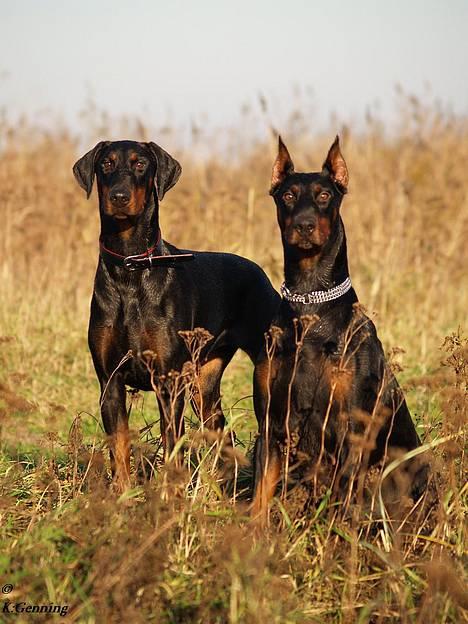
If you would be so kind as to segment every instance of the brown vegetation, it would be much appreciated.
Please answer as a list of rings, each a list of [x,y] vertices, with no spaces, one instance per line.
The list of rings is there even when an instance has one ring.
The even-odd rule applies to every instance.
[[[466,321],[468,248],[468,119],[457,119],[409,98],[404,100],[398,130],[386,137],[379,121],[370,118],[361,132],[341,127],[342,146],[350,172],[350,191],[341,210],[347,231],[352,280],[362,302],[374,317],[384,346],[389,348],[435,470],[428,496],[415,507],[408,501],[382,508],[379,497],[341,509],[323,483],[305,514],[300,493],[275,500],[269,532],[258,537],[247,520],[245,499],[250,475],[244,459],[256,427],[249,400],[252,371],[244,359],[235,360],[223,383],[224,408],[239,439],[234,450],[223,449],[221,441],[203,432],[188,411],[187,458],[182,468],[148,461],[158,450],[157,416],[151,397],[131,396],[135,469],[156,475],[119,498],[109,486],[98,414],[98,391],[86,345],[87,315],[97,254],[98,218],[95,196],[88,202],[75,184],[70,169],[78,154],[102,137],[155,139],[182,162],[183,175],[161,206],[163,237],[183,248],[227,250],[251,257],[264,267],[277,287],[281,279],[282,257],[274,205],[267,193],[274,150],[273,143],[228,137],[222,157],[206,149],[211,137],[195,129],[190,148],[176,149],[175,131],[151,132],[141,124],[88,124],[90,135],[78,141],[68,130],[44,131],[27,124],[0,123],[0,274],[1,278],[0,353],[0,570],[3,582],[14,584],[11,602],[68,604],[70,622],[180,622],[239,623],[285,622],[438,623],[466,621],[466,508],[467,341],[457,327]],[[302,170],[315,170],[332,136],[314,137],[303,129],[307,121],[296,112],[282,130]],[[246,118],[247,130],[256,119]]]

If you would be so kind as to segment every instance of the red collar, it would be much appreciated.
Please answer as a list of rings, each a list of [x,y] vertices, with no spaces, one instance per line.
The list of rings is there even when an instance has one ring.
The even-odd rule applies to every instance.
[[[186,260],[193,259],[194,255],[191,253],[169,255],[171,254],[159,255],[153,255],[161,240],[161,232],[159,228],[156,243],[145,251],[139,254],[126,256],[108,249],[100,239],[99,243],[100,249],[100,254],[104,261],[107,261],[114,265],[123,267],[129,271],[148,269],[153,268],[157,262],[171,262],[175,260]]]
[[[158,229],[158,234],[157,239],[154,245],[143,253],[132,256],[128,256],[117,253],[107,248],[102,241],[102,239],[99,240],[100,252],[105,255],[109,254],[115,258],[123,261],[126,257],[145,258],[151,255],[159,244],[161,240],[161,231],[162,230]]]

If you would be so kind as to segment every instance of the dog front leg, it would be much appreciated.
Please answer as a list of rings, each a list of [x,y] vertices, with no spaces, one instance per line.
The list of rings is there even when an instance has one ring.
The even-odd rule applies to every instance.
[[[165,390],[162,390],[157,393],[157,398],[160,415],[160,425],[164,456],[165,463],[172,458],[173,452],[178,440],[183,436],[185,430],[183,414],[184,406],[184,396],[179,396],[175,398],[170,396],[170,393]],[[180,450],[173,459],[178,467],[183,464],[183,450]]]
[[[128,421],[128,415],[126,407],[126,394],[125,385],[121,376],[118,372],[109,381],[101,383],[102,390],[101,395],[101,415],[105,431],[108,436],[112,477],[118,488],[123,491],[127,488],[130,482],[130,445]]]
[[[254,495],[251,510],[251,515],[254,521],[257,521],[262,527],[266,526],[268,519],[268,510],[269,504],[274,494],[281,475],[281,452],[278,442],[267,439],[264,430],[256,440],[254,455]]]

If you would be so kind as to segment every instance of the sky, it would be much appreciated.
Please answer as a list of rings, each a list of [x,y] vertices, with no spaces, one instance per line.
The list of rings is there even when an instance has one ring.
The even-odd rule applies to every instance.
[[[58,114],[76,128],[80,122],[79,113],[89,99],[113,115],[147,115],[153,120],[172,121],[182,125],[202,116],[206,122],[222,126],[234,123],[243,104],[257,102],[260,92],[280,110],[287,111],[298,88],[312,94],[319,124],[333,111],[342,121],[361,118],[369,106],[379,106],[383,116],[390,115],[395,102],[395,84],[400,84],[406,92],[439,100],[449,109],[462,115],[468,113],[468,0],[356,0],[352,1],[324,0],[217,0],[112,0],[0,0],[0,105],[11,118],[25,113],[39,119],[46,109]]]

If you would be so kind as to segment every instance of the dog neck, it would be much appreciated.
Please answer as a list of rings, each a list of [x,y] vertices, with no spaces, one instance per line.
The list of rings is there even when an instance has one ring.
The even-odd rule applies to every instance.
[[[100,212],[101,218],[101,226],[100,241],[107,249],[117,254],[125,256],[144,253],[148,249],[152,248],[156,243],[160,235],[159,228],[159,205],[154,191],[147,202],[141,215],[123,220],[118,220],[112,217],[107,216]],[[159,242],[158,248],[154,253],[160,253],[161,242]]]
[[[333,229],[329,239],[319,253],[313,250],[301,250],[289,245],[283,238],[285,284],[291,292],[300,294],[320,290],[328,290],[341,283],[349,276],[347,255],[346,238],[343,224],[339,216],[338,221]]]

